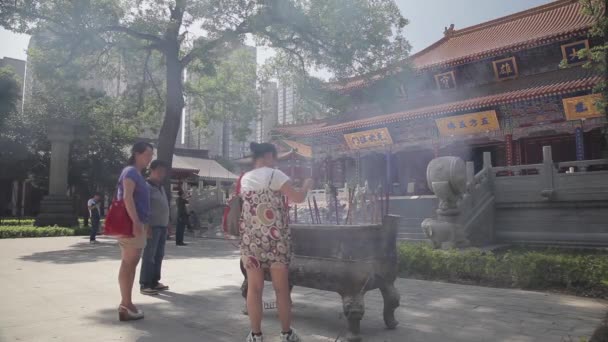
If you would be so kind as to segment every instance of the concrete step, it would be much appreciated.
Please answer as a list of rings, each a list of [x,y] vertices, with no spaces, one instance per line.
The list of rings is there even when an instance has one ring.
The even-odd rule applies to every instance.
[[[402,238],[398,237],[398,242],[403,243],[420,243],[431,244],[431,241],[427,239],[420,239]]]
[[[423,233],[422,232],[418,233],[400,232],[399,231],[398,235],[400,238],[417,239],[427,239],[426,235]]]

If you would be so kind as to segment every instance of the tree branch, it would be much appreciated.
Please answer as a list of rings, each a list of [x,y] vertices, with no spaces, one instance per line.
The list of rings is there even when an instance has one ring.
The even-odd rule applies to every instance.
[[[60,26],[64,26],[64,23],[58,21],[51,17],[46,16],[42,14],[27,10],[19,8],[15,5],[14,6],[8,5],[2,5],[0,8],[2,8],[4,12],[13,12],[27,18],[34,19],[43,20]]]
[[[146,66],[146,71],[153,87],[160,101],[163,102],[164,100],[152,76],[147,65]]]
[[[182,67],[185,67],[195,59],[224,43],[226,43],[236,38],[242,34],[248,33],[249,27],[248,22],[245,20],[238,25],[234,30],[225,31],[221,36],[216,39],[203,43],[199,46],[194,48],[187,54],[183,57],[181,61]]]
[[[96,31],[100,33],[107,32],[117,32],[126,34],[130,36],[138,39],[150,41],[159,44],[161,47],[163,42],[162,38],[152,34],[144,33],[125,27],[117,25],[110,26],[105,26]]]

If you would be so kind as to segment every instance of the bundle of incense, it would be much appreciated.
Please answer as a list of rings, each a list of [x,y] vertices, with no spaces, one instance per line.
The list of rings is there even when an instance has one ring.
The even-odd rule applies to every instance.
[[[317,221],[318,224],[321,224],[321,219],[317,203],[316,198],[313,194],[313,202],[314,206],[315,214]]]
[[[354,189],[348,188],[348,207],[346,219],[346,224],[352,224],[352,209],[354,198]]]
[[[340,223],[338,212],[338,190],[336,187],[332,188],[336,191],[333,191],[334,200],[335,208],[336,220],[336,224],[339,225]]]
[[[308,197],[308,205],[311,218],[311,224],[315,224],[316,223],[315,220],[312,208],[310,197]]]

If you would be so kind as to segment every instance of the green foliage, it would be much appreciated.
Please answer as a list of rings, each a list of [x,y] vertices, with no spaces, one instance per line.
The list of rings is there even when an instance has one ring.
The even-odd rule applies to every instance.
[[[0,239],[17,238],[44,237],[71,236],[85,236],[90,234],[89,228],[77,228],[55,227],[37,227],[29,225],[17,226],[6,226],[2,225],[0,228]]]
[[[393,0],[203,0],[151,0],[131,1],[109,0],[76,1],[66,0],[17,0],[0,2],[0,26],[13,31],[45,35],[41,45],[54,51],[54,57],[65,57],[54,66],[72,66],[72,62],[93,59],[94,63],[78,63],[81,67],[73,71],[94,71],[97,75],[110,74],[120,75],[121,70],[139,72],[141,81],[131,82],[145,90],[127,91],[133,104],[133,94],[137,94],[136,111],[151,115],[164,104],[165,112],[160,127],[158,156],[171,162],[184,101],[183,71],[196,61],[201,65],[195,69],[207,76],[233,47],[253,35],[259,44],[282,50],[289,58],[289,64],[294,65],[305,75],[312,69],[326,69],[340,78],[369,72],[386,66],[406,57],[410,47],[403,35],[403,29],[407,22],[402,16]],[[165,69],[161,76],[148,68],[151,61],[162,61]],[[235,111],[209,109],[203,113],[226,113],[235,116]],[[135,67],[120,68],[122,59]],[[156,99],[152,106],[146,104],[146,99]],[[251,111],[237,111],[251,116]],[[201,32],[197,37],[190,32]],[[157,77],[161,84],[153,82]],[[68,71],[56,70],[61,74]],[[138,59],[140,64],[131,62]],[[210,117],[201,121],[208,122]]]
[[[4,227],[11,226],[33,226],[34,224],[35,219],[33,218],[29,218],[19,219],[12,218],[8,219],[2,219],[0,222],[0,226]]]
[[[257,65],[254,49],[242,47],[234,51],[223,61],[216,66],[213,73],[208,75],[194,76],[186,86],[186,92],[191,102],[191,113],[195,115],[195,124],[201,129],[206,129],[208,124],[213,121],[220,122],[227,120],[231,121],[234,135],[240,141],[244,141],[251,134],[250,123],[258,117],[259,111],[259,98],[256,88],[256,69]],[[195,64],[191,70],[195,70],[201,64]],[[212,135],[215,132],[207,132]]]
[[[45,50],[36,48],[31,55],[32,63],[37,66],[29,70],[36,78],[26,102],[23,115],[17,116],[7,124],[7,131],[13,133],[5,137],[5,141],[16,151],[13,158],[1,158],[0,168],[6,170],[20,170],[13,177],[31,177],[34,185],[44,189],[47,185],[50,160],[50,144],[47,139],[46,130],[50,121],[63,121],[76,123],[78,127],[77,143],[72,144],[68,180],[84,197],[95,191],[113,190],[117,175],[125,164],[126,159],[124,148],[131,143],[138,131],[136,127],[137,120],[123,115],[124,109],[120,99],[108,96],[101,85],[81,80],[84,74],[80,71],[86,61],[72,61],[73,68],[61,73],[62,68],[52,68],[63,60],[53,49]],[[21,168],[14,168],[19,158],[25,159]]]
[[[600,43],[590,48],[578,52],[581,57],[585,56],[589,58],[589,62],[585,64],[585,67],[594,69],[600,75],[608,75],[608,17],[606,14],[606,4],[605,0],[580,0],[583,13],[594,18],[594,24],[590,31],[590,36],[599,38]],[[600,82],[594,89],[594,93],[600,93],[604,95],[602,100],[597,103],[598,109],[606,114],[608,119],[608,82],[605,77],[604,81]]]
[[[578,293],[600,292],[604,296],[608,290],[608,255],[603,252],[555,249],[541,249],[535,250],[520,248],[510,249],[505,252],[485,252],[478,249],[456,250],[438,250],[422,244],[401,244],[399,248],[400,260],[400,271],[403,276],[420,277],[424,279],[441,280],[505,287],[511,287],[529,289],[563,289]]]

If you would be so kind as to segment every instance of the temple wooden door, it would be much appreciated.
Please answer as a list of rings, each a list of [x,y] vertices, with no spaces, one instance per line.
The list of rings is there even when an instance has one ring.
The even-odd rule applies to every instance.
[[[570,135],[563,135],[561,136],[535,138],[530,138],[524,139],[522,145],[522,164],[526,165],[529,164],[539,164],[543,162],[543,156],[542,152],[543,146],[552,146],[553,161],[557,162],[572,161],[576,160],[576,146],[574,137]]]

